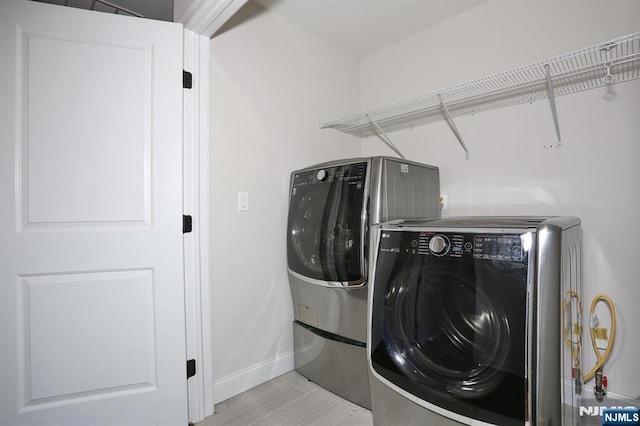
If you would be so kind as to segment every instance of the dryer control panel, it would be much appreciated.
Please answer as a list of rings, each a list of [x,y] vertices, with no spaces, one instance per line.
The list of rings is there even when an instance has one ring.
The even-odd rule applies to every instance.
[[[474,238],[474,258],[480,258],[498,260],[513,260],[518,261],[522,259],[522,253],[523,249],[522,238],[520,235],[476,235]]]
[[[456,257],[471,256],[476,259],[504,260],[509,261],[519,261],[523,259],[523,236],[519,234],[507,234],[446,232],[426,231],[415,232],[397,231],[383,231],[380,247],[381,252],[394,252],[415,255],[425,255],[441,257]]]
[[[367,163],[363,162],[336,166],[331,166],[323,168],[296,172],[293,176],[292,185],[294,196],[298,188],[312,185],[325,184],[333,184],[336,182],[355,185],[362,188],[365,182],[367,169]]]

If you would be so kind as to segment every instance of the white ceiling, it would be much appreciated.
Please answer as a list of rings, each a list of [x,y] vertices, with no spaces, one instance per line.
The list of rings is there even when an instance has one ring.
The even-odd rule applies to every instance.
[[[389,46],[487,1],[488,0],[250,0],[253,2],[291,22],[300,26],[320,37],[340,46],[360,57]]]
[[[357,56],[362,57],[409,37],[489,0],[250,0],[265,9],[305,29],[321,38],[340,46]],[[173,0],[85,0],[35,0],[37,1],[114,13],[115,9],[108,6],[110,2],[147,18],[169,21],[173,21]]]

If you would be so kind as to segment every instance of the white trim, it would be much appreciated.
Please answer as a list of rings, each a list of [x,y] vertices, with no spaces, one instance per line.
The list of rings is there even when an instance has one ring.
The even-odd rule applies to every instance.
[[[176,21],[182,23],[186,29],[203,36],[210,38],[249,0],[195,0]]]
[[[198,43],[199,57],[198,70],[200,91],[199,106],[199,161],[199,180],[198,193],[199,197],[200,257],[200,274],[202,309],[201,322],[202,326],[200,336],[202,340],[201,364],[201,378],[204,382],[203,388],[205,405],[205,417],[214,414],[214,390],[213,386],[214,374],[212,291],[210,264],[211,255],[210,206],[210,111],[209,107],[210,73],[210,38],[201,36]]]
[[[209,123],[210,37],[249,0],[194,0],[181,17],[175,20],[184,25],[184,69],[193,74],[193,88],[184,92],[183,163],[184,213],[193,216],[193,233],[185,235],[184,241],[186,324],[187,342],[187,359],[196,359],[197,375],[188,380],[189,422],[197,422],[214,413],[214,396],[212,294],[210,263],[210,237]],[[290,363],[292,370],[293,360],[292,355]]]
[[[212,299],[210,272],[210,215],[209,182],[209,67],[210,39],[184,29],[184,68],[193,74],[193,89],[184,89],[183,108],[183,157],[184,213],[193,216],[193,232],[184,235],[185,288],[187,335],[187,359],[196,359],[197,375],[188,380],[189,418],[191,422],[201,421],[206,417],[212,415],[214,410],[213,376]]]
[[[221,379],[215,381],[214,384],[216,403],[223,401],[227,399],[288,372],[294,370],[294,353],[290,352],[267,361],[260,363]]]

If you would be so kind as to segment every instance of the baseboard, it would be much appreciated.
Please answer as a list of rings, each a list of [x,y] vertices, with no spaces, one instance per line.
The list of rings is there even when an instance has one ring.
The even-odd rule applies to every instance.
[[[294,369],[294,353],[290,352],[258,364],[218,380],[214,380],[214,391],[215,403],[223,401],[256,386],[290,371]]]

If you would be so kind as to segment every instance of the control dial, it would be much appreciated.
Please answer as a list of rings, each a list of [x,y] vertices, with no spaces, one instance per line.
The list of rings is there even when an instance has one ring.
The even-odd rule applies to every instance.
[[[321,169],[317,171],[316,177],[318,181],[325,181],[328,175],[326,171],[327,170]]]
[[[432,254],[439,256],[444,256],[448,252],[450,247],[450,243],[447,237],[442,235],[436,235],[430,239],[429,244],[429,248]]]

